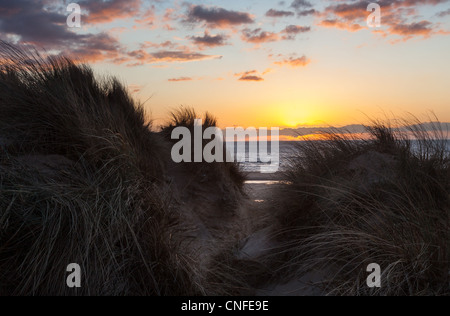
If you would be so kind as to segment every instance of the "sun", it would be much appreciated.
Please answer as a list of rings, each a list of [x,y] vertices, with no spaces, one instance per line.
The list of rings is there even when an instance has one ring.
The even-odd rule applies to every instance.
[[[308,117],[302,116],[304,115],[299,116],[295,115],[291,115],[286,117],[282,120],[282,124],[286,127],[290,128],[294,128],[302,126],[309,126],[314,125],[315,122],[316,121]]]
[[[285,120],[283,125],[290,128],[294,128],[302,124],[295,120],[287,119],[289,120]]]
[[[301,126],[308,126],[313,125],[316,120],[314,119],[313,110],[307,106],[290,103],[284,105],[279,107],[281,111],[279,112],[280,122],[283,126],[290,128],[295,128]]]

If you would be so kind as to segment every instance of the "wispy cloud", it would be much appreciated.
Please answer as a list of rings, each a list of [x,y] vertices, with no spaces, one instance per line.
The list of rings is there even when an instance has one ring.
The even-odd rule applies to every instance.
[[[356,32],[365,28],[367,28],[357,23],[350,23],[341,21],[337,19],[326,19],[319,22],[319,25],[323,27],[331,28],[335,28],[345,30],[352,32]]]
[[[311,27],[306,26],[294,25],[290,25],[278,33],[265,31],[261,28],[253,29],[249,29],[247,28],[242,31],[242,40],[249,43],[258,44],[280,41],[281,40],[295,40],[298,34],[305,33],[311,31]]]
[[[294,56],[290,56],[292,57],[284,57],[282,60],[274,62],[275,65],[282,66],[288,66],[293,68],[304,67],[311,63],[311,60],[305,56],[298,57]]]
[[[145,27],[155,28],[157,26],[155,26],[157,19],[157,17],[155,12],[155,8],[153,5],[152,7],[146,10],[141,16],[136,19],[135,18],[135,22]]]
[[[201,48],[205,48],[206,47],[210,48],[214,47],[227,45],[227,41],[228,37],[226,35],[222,34],[212,35],[207,31],[206,30],[203,36],[192,36],[188,38],[193,42],[193,43]]]
[[[310,2],[302,0],[296,0],[291,3],[290,8],[292,10],[281,10],[273,9],[273,8],[267,11],[265,15],[268,17],[275,18],[279,18],[292,17],[296,15],[300,17],[304,17],[306,16],[315,14],[317,12],[313,7],[313,6]]]
[[[295,14],[295,13],[291,11],[287,11],[271,9],[267,11],[265,15],[268,17],[278,18],[294,16]]]
[[[66,26],[67,13],[65,6],[69,1],[53,0],[0,0],[0,37],[20,44],[31,44],[56,54],[63,54],[85,62],[107,62],[131,67],[142,65],[173,67],[172,63],[197,62],[222,58],[221,47],[227,45],[239,48],[242,42],[253,45],[252,50],[244,46],[243,51],[257,54],[265,50],[274,55],[283,51],[281,45],[293,45],[289,42],[267,45],[263,44],[285,41],[293,41],[302,37],[309,38],[316,36],[318,27],[340,29],[355,32],[368,29],[366,25],[368,3],[364,0],[323,0],[320,6],[317,1],[291,0],[271,3],[256,15],[248,5],[223,3],[219,5],[192,4],[181,1],[166,2],[159,0],[73,0],[82,6],[82,29],[72,29]],[[450,15],[450,9],[443,10],[443,5],[449,0],[379,0],[382,10],[382,28],[371,31],[393,43],[410,40],[414,38],[425,39],[433,36],[450,34],[444,27],[448,24],[441,20]],[[266,60],[266,65],[250,66],[264,68],[274,64],[278,66],[301,67],[307,66],[312,60],[304,56],[292,56],[280,55],[275,59]],[[255,72],[239,75],[241,81],[263,81],[267,74]],[[144,39],[140,38],[143,29],[151,29],[152,34]],[[206,53],[212,48],[220,53]],[[230,50],[224,48],[223,53],[224,57]],[[303,25],[305,21],[311,22],[315,25]],[[430,8],[435,10],[430,14],[426,14]],[[314,14],[314,19],[306,16]]]
[[[206,23],[209,27],[214,28],[227,28],[233,26],[237,26],[245,24],[251,24],[255,22],[252,17],[249,13],[229,10],[223,8],[217,7],[208,7],[200,5],[194,5],[189,8],[186,21],[192,23],[197,23],[202,22]]]
[[[311,27],[302,26],[298,25],[289,25],[282,31],[280,32],[283,34],[282,38],[286,40],[294,40],[298,34],[309,32],[311,31]]]
[[[170,82],[182,82],[191,81],[194,79],[190,77],[180,77],[178,78],[172,78],[167,80]]]
[[[208,55],[196,52],[185,51],[181,51],[165,50],[153,52],[149,52],[142,50],[138,50],[127,53],[134,60],[138,60],[140,65],[145,64],[159,63],[164,62],[164,63],[183,62],[188,62],[205,60],[210,59],[219,59],[223,56],[215,55]]]
[[[444,11],[439,12],[437,15],[437,16],[442,18],[447,16],[450,15],[450,8]]]
[[[75,59],[92,62],[118,58],[123,47],[118,40],[107,33],[101,32],[96,34],[86,33],[81,34],[73,32],[66,27],[66,16],[59,11],[57,7],[51,6],[52,1],[14,0],[16,1],[0,1],[0,32],[9,36],[14,36],[17,42],[24,44],[32,44],[38,47],[43,47],[47,49],[58,50],[68,56],[74,57]]]
[[[312,15],[316,13],[316,11],[313,7],[312,3],[308,1],[302,0],[294,0],[291,5],[291,8],[295,9],[297,13],[298,16],[305,16]]]
[[[421,35],[427,37],[425,36],[430,36],[433,31],[432,27],[432,23],[428,21],[421,21],[421,22],[406,24],[397,24],[393,26],[390,28],[391,32],[391,33],[400,35],[405,36]]]
[[[253,30],[248,28],[243,30],[242,34],[242,38],[245,42],[258,44],[272,42],[276,41],[280,39],[279,35],[277,33],[269,32],[265,31],[260,28],[254,29]]]
[[[448,34],[445,30],[440,29],[438,24],[422,19],[417,21],[418,16],[417,11],[418,7],[426,5],[434,6],[448,2],[448,0],[381,0],[377,2],[382,7],[382,23],[386,28],[374,30],[374,33],[380,34],[384,37],[395,36],[399,36],[403,42],[416,37],[428,38],[433,35]],[[367,8],[368,4],[365,0],[344,0],[326,7],[324,11],[320,14],[322,18],[318,24],[323,27],[343,29],[348,31],[355,32],[366,28],[366,20],[368,16]],[[390,41],[394,43],[399,41]]]
[[[104,23],[108,23],[120,19],[132,18],[140,15],[141,4],[142,6],[141,0],[111,0],[107,1],[99,0],[83,0],[78,2],[82,8],[89,12],[85,20],[89,23],[93,24]],[[148,11],[147,13],[152,13],[152,11]],[[147,16],[149,14],[144,14]]]
[[[143,87],[142,85],[134,84],[130,84],[129,86],[128,84],[128,89],[131,93],[136,94],[140,92],[141,92],[141,91]]]
[[[308,9],[313,7],[311,3],[309,1],[303,0],[294,0],[291,5],[291,7],[297,10],[299,10]]]
[[[264,79],[260,74],[259,76],[258,71],[254,70],[245,72],[241,73],[234,74],[236,75],[234,76],[239,77],[239,81],[255,82],[259,82],[264,81]]]

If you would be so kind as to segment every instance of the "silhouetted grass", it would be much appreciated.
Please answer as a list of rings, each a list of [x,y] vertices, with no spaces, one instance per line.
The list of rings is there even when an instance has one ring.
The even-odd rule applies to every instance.
[[[239,209],[242,197],[239,187],[225,170],[216,171],[212,165],[203,175],[207,180],[212,172],[217,178],[214,185],[198,182],[183,165],[174,173],[170,155],[171,142],[163,134],[150,131],[151,124],[146,121],[142,106],[134,102],[120,82],[113,78],[97,79],[87,65],[76,65],[66,58],[43,58],[39,54],[21,50],[2,42],[0,48],[0,295],[170,295],[233,294],[244,288],[235,274],[230,274],[231,267],[215,264],[217,260],[237,237],[224,238],[224,233],[243,225]],[[78,289],[67,288],[65,278],[69,275],[65,268],[71,263],[80,264],[82,271],[82,287]],[[204,215],[221,218],[219,224],[207,221]],[[216,275],[220,275],[223,284],[218,287]],[[187,197],[186,192],[197,192]]]
[[[192,143],[191,159],[191,163],[181,163],[185,168],[190,170],[197,175],[206,174],[211,175],[209,180],[214,181],[221,181],[222,177],[221,172],[224,172],[230,176],[236,186],[238,186],[242,191],[245,180],[245,176],[240,172],[238,163],[227,163],[225,140],[222,140],[223,144],[223,162],[206,163],[203,158],[201,163],[195,162],[194,151],[195,136],[194,129],[195,120],[201,118],[202,122],[202,148],[212,140],[207,139],[203,139],[203,134],[208,128],[217,126],[217,119],[207,112],[202,118],[197,114],[193,108],[186,108],[184,107],[171,113],[171,119],[168,123],[161,127],[161,132],[163,136],[173,144],[180,140],[172,140],[171,135],[174,129],[178,127],[184,127],[188,128],[191,134],[191,145]],[[212,154],[216,154],[214,150]],[[215,175],[214,179],[211,178]]]
[[[369,140],[359,140],[331,132],[328,136],[329,141],[306,141],[299,144],[298,156],[292,159],[287,175],[292,184],[279,194],[280,203],[277,214],[279,225],[274,231],[275,238],[281,246],[268,256],[276,273],[275,279],[288,281],[309,273],[320,272],[326,276],[315,283],[325,294],[350,295],[442,295],[449,294],[450,244],[449,225],[450,163],[447,145],[448,132],[435,123],[431,133],[418,124],[408,128],[394,128],[378,122],[367,128],[372,136]],[[380,264],[382,271],[382,288],[369,288],[366,283],[369,274],[366,270],[370,263]]]

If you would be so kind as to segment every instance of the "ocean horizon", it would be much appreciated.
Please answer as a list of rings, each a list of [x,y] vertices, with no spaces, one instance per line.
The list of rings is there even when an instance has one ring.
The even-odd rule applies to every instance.
[[[278,172],[286,171],[290,161],[294,158],[299,156],[297,148],[302,141],[279,141],[280,163],[280,167]],[[260,158],[258,153],[258,162],[248,162],[249,148],[249,144],[250,143],[246,142],[246,161],[239,164],[239,167],[242,172],[249,173],[260,173],[261,167],[270,164],[261,162]],[[411,140],[413,146],[413,150],[419,150],[419,145],[417,140]],[[447,151],[450,151],[450,139],[446,139],[446,145]],[[237,151],[237,147],[240,142],[235,142],[235,152]],[[271,152],[270,143],[268,145],[268,154],[272,153]],[[236,160],[236,154],[235,157]]]

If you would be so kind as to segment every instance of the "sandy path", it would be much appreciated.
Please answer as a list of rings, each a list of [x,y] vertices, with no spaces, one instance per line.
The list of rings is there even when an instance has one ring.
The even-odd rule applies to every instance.
[[[281,174],[268,175],[260,174],[248,174],[245,186],[245,190],[251,200],[254,201],[253,216],[262,216],[270,214],[277,205],[276,192],[288,184]],[[322,279],[324,275],[324,271],[308,272],[300,278],[295,278],[283,284],[274,284],[266,288],[257,290],[256,294],[259,296],[317,296],[323,295],[319,288],[313,285]],[[271,225],[272,221],[263,222],[257,232],[249,239],[249,243],[246,247],[245,252],[249,254],[258,254],[262,249],[275,246],[267,235],[270,230],[266,225]]]

